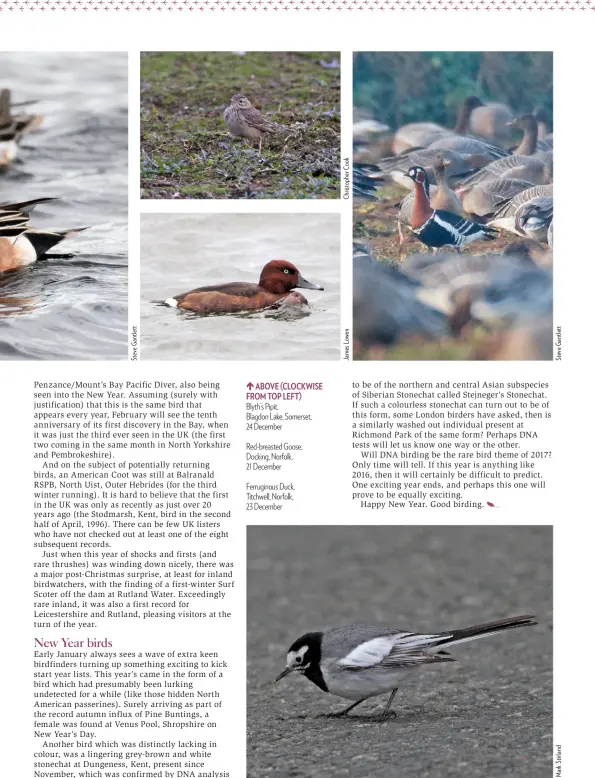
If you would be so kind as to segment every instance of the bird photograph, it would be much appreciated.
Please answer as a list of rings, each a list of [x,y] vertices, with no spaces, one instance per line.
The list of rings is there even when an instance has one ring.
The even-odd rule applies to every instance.
[[[354,221],[353,279],[353,327],[354,359],[368,360],[551,360],[553,356],[553,77],[551,52],[360,52],[354,54],[353,197]]]
[[[127,357],[128,280],[127,257],[128,62],[126,53],[0,52],[0,307],[0,359],[80,360],[123,359]]]
[[[340,194],[340,54],[336,52],[145,52],[141,53],[141,199],[338,199]]]
[[[279,124],[268,119],[254,107],[245,96],[239,94],[232,97],[229,105],[225,110],[223,116],[226,127],[231,135],[247,139],[249,141],[258,141],[258,152],[260,156],[262,149],[262,139],[265,134],[290,136],[292,132],[288,127]]]
[[[247,530],[247,692],[248,775],[292,775],[364,778],[378,775],[449,776],[471,775],[486,778],[536,778],[552,771],[552,526],[379,526],[369,525],[249,526]]]
[[[339,360],[340,307],[340,214],[221,214],[141,214],[141,355],[143,359],[224,360]]]

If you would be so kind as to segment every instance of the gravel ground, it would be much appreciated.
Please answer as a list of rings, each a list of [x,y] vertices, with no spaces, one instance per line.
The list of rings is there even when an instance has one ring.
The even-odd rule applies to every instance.
[[[552,772],[552,536],[551,527],[423,527],[325,526],[321,527],[249,527],[248,532],[248,776],[343,778],[403,777],[412,778],[504,778],[543,778]],[[301,633],[356,622],[385,624],[403,629],[433,631],[465,627],[495,618],[534,613],[541,624],[453,647],[458,663],[414,670],[395,698],[396,717],[382,722],[377,716],[388,696],[370,700],[344,719],[328,719],[327,714],[350,704],[346,700],[326,694],[304,678],[292,674],[272,687],[271,682],[284,667],[287,648]]]

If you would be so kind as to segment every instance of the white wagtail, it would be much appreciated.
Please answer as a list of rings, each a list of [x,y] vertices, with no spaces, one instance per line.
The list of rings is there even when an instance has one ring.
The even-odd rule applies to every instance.
[[[513,628],[537,624],[535,617],[526,615],[497,620],[463,629],[431,634],[425,634],[366,625],[354,625],[304,634],[290,646],[285,670],[276,678],[275,683],[292,672],[298,672],[317,685],[321,690],[356,702],[333,716],[343,716],[366,699],[391,691],[391,695],[383,713],[383,718],[388,716],[398,685],[411,669],[430,663],[457,661],[443,647],[481,638]]]

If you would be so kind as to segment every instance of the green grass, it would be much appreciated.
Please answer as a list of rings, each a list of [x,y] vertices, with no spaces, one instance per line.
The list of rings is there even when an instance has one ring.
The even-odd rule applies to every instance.
[[[428,341],[414,337],[404,338],[395,346],[373,346],[365,349],[359,348],[354,351],[354,359],[365,361],[455,361],[482,360],[487,359],[491,346],[497,339],[478,325],[473,326],[469,325],[465,329],[460,338],[451,337],[436,341]]]
[[[247,53],[243,56],[231,53],[158,52],[141,54],[141,198],[292,198],[338,198],[340,194],[340,68],[322,66],[340,60],[337,53],[312,52],[298,53]],[[242,93],[270,119],[290,127],[294,135],[264,135],[261,157],[256,146],[228,134],[222,115],[233,94]]]

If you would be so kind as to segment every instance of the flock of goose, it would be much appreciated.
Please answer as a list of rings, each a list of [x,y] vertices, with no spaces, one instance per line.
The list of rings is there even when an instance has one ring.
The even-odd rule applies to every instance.
[[[31,226],[30,219],[31,211],[38,205],[54,201],[54,197],[44,197],[21,202],[8,202],[0,203],[0,273],[17,269],[31,264],[38,260],[47,258],[47,253],[51,248],[65,239],[88,228],[84,227],[67,230],[38,230]],[[3,88],[0,92],[0,176],[18,158],[20,142],[27,134],[37,129],[43,123],[43,116],[36,114],[30,114],[21,110],[15,113],[14,108],[21,109],[30,103],[11,103],[11,91]]]
[[[364,356],[382,358],[392,353],[386,349],[408,343],[433,344],[434,358],[452,358],[452,353],[466,353],[468,359],[552,359],[553,138],[540,111],[516,116],[504,104],[484,104],[473,95],[462,102],[453,130],[427,121],[404,125],[391,137],[392,156],[374,159],[374,124],[367,121],[354,130],[356,148],[352,191],[355,201],[381,201],[383,186],[394,182],[410,190],[397,204],[388,208],[398,235],[398,254],[389,261],[378,261],[369,243],[354,243],[354,341]],[[404,244],[416,241],[421,251],[407,254]],[[517,146],[511,146],[511,131],[523,134]],[[475,345],[467,351],[460,348],[466,341]],[[444,357],[440,356],[440,344],[445,343]],[[475,344],[477,331],[485,337]],[[487,241],[481,253],[476,248]]]

